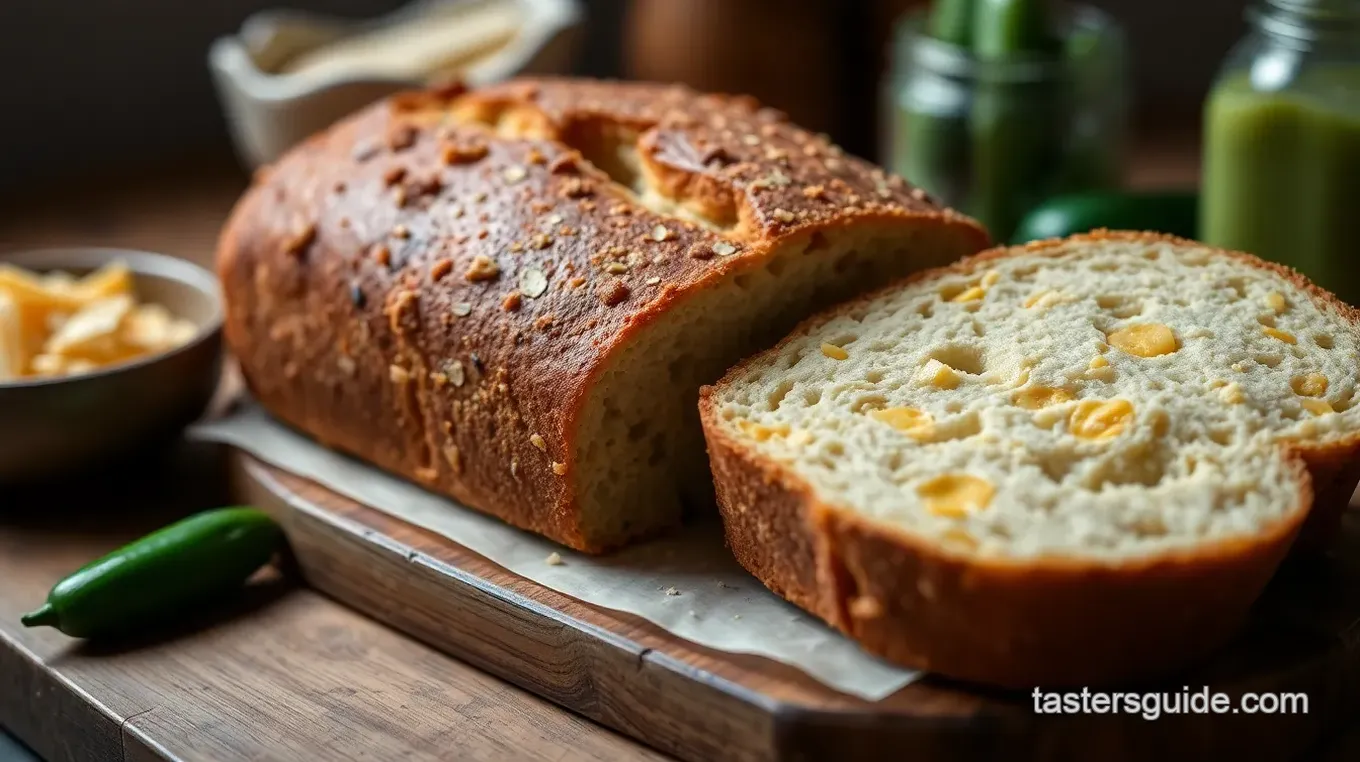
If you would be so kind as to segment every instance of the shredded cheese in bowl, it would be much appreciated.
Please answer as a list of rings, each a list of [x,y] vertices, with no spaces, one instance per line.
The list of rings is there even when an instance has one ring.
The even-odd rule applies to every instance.
[[[172,349],[190,342],[197,328],[189,321],[171,314],[163,305],[138,303],[131,272],[125,263],[115,262],[80,278],[61,271],[39,274],[15,266],[0,264],[0,382],[27,378],[75,375]]]

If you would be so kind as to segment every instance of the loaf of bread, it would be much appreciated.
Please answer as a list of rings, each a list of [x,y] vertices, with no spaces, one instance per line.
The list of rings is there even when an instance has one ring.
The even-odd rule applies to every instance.
[[[1302,528],[1333,529],[1359,479],[1360,409],[1357,403],[1358,314],[1296,273],[1252,257],[1149,234],[1102,233],[988,252],[910,279],[812,318],[772,349],[745,362],[702,393],[701,410],[728,541],[741,563],[769,587],[891,660],[951,677],[1011,687],[1094,685],[1155,677],[1189,664],[1224,643],[1238,628]]]
[[[234,211],[219,241],[219,271],[228,305],[225,333],[255,397],[278,418],[316,439],[511,523],[584,551],[604,551],[676,523],[686,497],[713,500],[697,410],[698,389],[749,353],[769,346],[814,310],[927,266],[939,266],[986,247],[986,233],[971,220],[935,204],[925,194],[746,99],[700,95],[679,87],[563,80],[515,81],[470,94],[447,90],[402,95],[379,103],[304,143],[260,175]]]

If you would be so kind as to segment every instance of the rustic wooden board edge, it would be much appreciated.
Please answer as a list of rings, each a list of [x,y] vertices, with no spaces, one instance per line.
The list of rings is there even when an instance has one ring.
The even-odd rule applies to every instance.
[[[687,759],[880,758],[885,748],[906,748],[930,760],[1022,759],[1019,749],[1032,750],[1035,759],[1082,759],[1084,750],[1102,749],[1108,759],[1197,759],[1232,748],[1246,754],[1270,750],[1272,759],[1291,759],[1360,713],[1360,686],[1338,691],[1335,675],[1360,675],[1360,653],[1354,648],[1329,650],[1325,658],[1286,665],[1273,674],[1269,689],[1303,690],[1316,698],[1329,697],[1329,711],[1293,717],[1176,717],[1154,723],[1119,715],[1037,718],[1013,703],[979,701],[979,711],[916,716],[900,712],[850,711],[803,706],[774,698],[670,656],[433,557],[365,525],[363,519],[336,515],[279,483],[269,467],[242,454],[235,459],[246,495],[281,516],[295,545],[305,577],[323,592],[432,646],[652,746]],[[393,598],[375,600],[365,585],[382,582],[383,573],[372,566],[418,569],[416,599],[456,605],[460,612],[485,615],[495,630],[449,632],[459,618],[400,611]],[[522,646],[498,650],[487,638],[515,638],[546,622],[561,630],[548,644],[570,655],[546,671],[558,680],[545,680],[524,669]],[[360,574],[331,574],[345,553],[333,547],[345,546],[372,563]],[[947,685],[918,688],[948,705],[948,693],[968,690]],[[710,723],[709,732],[696,735],[684,726],[697,720]],[[629,700],[642,690],[638,680],[652,688],[644,702]],[[570,673],[582,671],[581,662],[586,664],[584,685]],[[1246,684],[1227,688],[1232,692],[1252,689]]]
[[[233,478],[240,486],[238,493],[281,519],[305,579],[322,592],[429,645],[569,709],[666,752],[695,761],[720,757],[758,760],[776,759],[768,698],[666,656],[626,638],[522,596],[417,551],[346,518],[333,515],[290,495],[257,460],[241,458]],[[401,589],[418,601],[435,595],[452,613],[425,611],[406,603],[393,607],[391,599],[375,600],[367,585],[386,585],[385,575],[399,568],[416,569],[415,584]],[[703,742],[666,719],[667,713],[694,712],[701,708],[721,726]],[[367,561],[360,573],[331,574],[337,560],[334,548],[348,548]],[[654,683],[647,702],[626,700],[644,692],[638,683]],[[293,513],[280,515],[279,494]],[[655,706],[655,695],[664,696],[669,706]],[[525,669],[525,660],[534,662],[534,669]]]
[[[0,722],[47,762],[62,762],[82,760],[120,760],[125,758],[125,740],[123,730],[127,719],[94,698],[59,672],[48,667],[40,656],[4,632],[0,630],[0,675],[17,690],[0,694]],[[40,702],[35,699],[41,695],[57,696],[55,701]],[[27,702],[19,697],[31,697]]]

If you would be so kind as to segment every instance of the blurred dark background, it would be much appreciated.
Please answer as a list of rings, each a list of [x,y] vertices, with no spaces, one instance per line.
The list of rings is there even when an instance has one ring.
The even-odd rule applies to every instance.
[[[401,6],[404,0],[0,0],[0,92],[4,93],[0,135],[0,186],[10,189],[37,181],[59,181],[97,168],[177,161],[230,152],[225,125],[204,62],[212,39],[235,31],[250,13],[280,5],[366,18]],[[584,0],[589,17],[575,71],[593,76],[683,80],[703,89],[750,92],[811,128],[826,131],[853,153],[877,158],[876,113],[892,18],[917,3],[912,0]],[[1195,128],[1199,106],[1217,64],[1242,30],[1242,0],[1091,0],[1117,17],[1132,39],[1138,124],[1142,129]]]

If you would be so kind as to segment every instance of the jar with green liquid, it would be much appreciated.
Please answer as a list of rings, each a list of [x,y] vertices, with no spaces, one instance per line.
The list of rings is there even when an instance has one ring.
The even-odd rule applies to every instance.
[[[1206,103],[1200,237],[1207,243],[1247,252],[1293,267],[1353,305],[1360,305],[1360,0],[1262,0],[1247,13],[1252,30],[1231,52]]]

